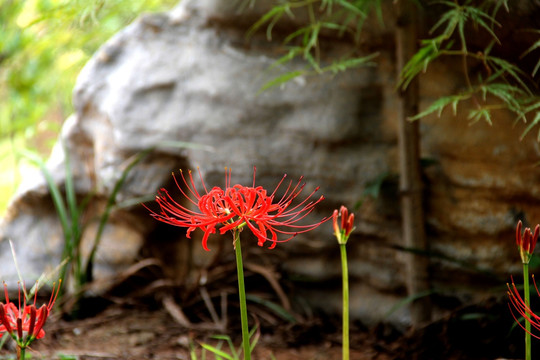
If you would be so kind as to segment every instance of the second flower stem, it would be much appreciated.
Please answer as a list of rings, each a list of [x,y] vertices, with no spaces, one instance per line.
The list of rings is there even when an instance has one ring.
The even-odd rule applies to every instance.
[[[348,272],[348,268],[346,248],[346,244],[340,244],[341,257],[342,269],[342,308],[343,313],[342,324],[343,328],[342,341],[342,360],[349,360],[349,289]]]
[[[247,309],[244,279],[243,265],[241,248],[241,244],[239,235],[239,231],[234,231],[234,242],[236,259],[237,269],[238,284],[239,296],[241,319],[242,335],[243,342],[244,360],[251,360],[251,353],[248,322]]]
[[[523,264],[524,290],[524,298],[526,306],[530,307],[530,298],[529,277],[528,264]],[[529,321],[525,321],[525,330],[526,328],[525,337],[525,360],[531,360],[531,325]]]

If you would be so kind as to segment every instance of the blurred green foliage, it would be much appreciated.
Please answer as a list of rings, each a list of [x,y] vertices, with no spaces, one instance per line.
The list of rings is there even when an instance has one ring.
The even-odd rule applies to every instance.
[[[0,215],[5,208],[7,200],[12,194],[19,179],[17,148],[29,148],[44,153],[49,151],[64,119],[72,113],[71,95],[78,73],[92,54],[110,37],[142,13],[165,10],[176,4],[178,0],[1,0],[0,4]]]

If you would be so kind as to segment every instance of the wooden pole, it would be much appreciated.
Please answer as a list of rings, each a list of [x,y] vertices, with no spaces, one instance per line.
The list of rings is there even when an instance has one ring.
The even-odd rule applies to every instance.
[[[418,113],[419,93],[418,81],[416,77],[405,90],[400,90],[399,123],[400,187],[403,242],[405,248],[411,250],[406,257],[406,271],[408,295],[411,297],[429,293],[428,266],[428,257],[417,254],[416,250],[421,252],[427,249],[422,201],[422,186],[420,162],[420,148],[419,121],[410,122],[408,118]],[[412,0],[397,0],[398,20],[396,31],[396,59],[398,79],[405,64],[417,50],[418,28],[418,21],[417,10]],[[414,328],[431,321],[431,309],[429,296],[423,296],[412,302],[411,307],[411,320]]]

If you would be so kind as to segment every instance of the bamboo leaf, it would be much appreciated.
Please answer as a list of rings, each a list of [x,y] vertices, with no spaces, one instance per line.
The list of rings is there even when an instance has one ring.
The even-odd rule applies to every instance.
[[[521,56],[522,57],[523,57],[529,54],[540,47],[540,40],[538,40],[525,51]],[[539,59],[534,68],[532,72],[532,76],[536,76],[536,74],[540,68],[540,59]],[[540,34],[540,30],[537,30],[533,32]]]
[[[509,84],[501,83],[494,83],[492,84],[487,84],[481,87],[484,95],[484,100],[487,93],[491,94],[501,100],[512,110],[521,108],[518,98],[527,94],[520,88]]]
[[[343,25],[335,23],[324,21],[325,22],[320,22],[320,26],[324,28],[332,30],[341,31],[345,29],[346,27]]]
[[[290,61],[294,58],[298,56],[303,53],[303,48],[301,47],[294,47],[290,49],[288,53],[277,60],[270,66],[270,70],[278,66]]]
[[[303,70],[296,70],[298,71],[294,71],[288,72],[275,78],[263,85],[259,91],[259,93],[267,90],[275,86],[284,84],[285,83],[295,78],[304,74],[306,72]]]
[[[318,63],[310,52],[304,52],[304,58],[311,66],[317,73],[322,73],[321,69]]]
[[[309,33],[309,27],[305,26],[307,27],[302,27],[299,29],[290,34],[284,39],[283,43],[286,44],[287,44],[293,40],[297,37],[301,36],[305,36],[306,33]]]
[[[440,117],[442,112],[447,105],[452,105],[454,112],[457,108],[457,103],[470,97],[470,95],[466,94],[462,94],[460,95],[454,95],[442,97],[438,99],[432,103],[425,110],[414,116],[408,119],[411,120],[417,120],[433,113],[437,112],[437,116]]]
[[[309,40],[306,45],[305,49],[305,53],[310,51],[312,48],[316,47],[318,43],[318,39],[320,28],[320,23],[317,23],[312,25],[311,30],[311,35],[309,36]]]
[[[272,40],[272,31],[274,27],[281,18],[283,14],[284,13],[280,13],[280,14],[272,18],[267,26],[266,33],[267,40],[270,41]]]
[[[474,109],[470,111],[468,117],[472,122],[473,123],[475,123],[479,121],[483,118],[489,125],[492,125],[492,122],[490,110],[486,108],[482,108],[478,109]]]
[[[531,105],[526,107],[524,110],[526,112],[531,112],[540,109],[540,98],[536,97],[535,97]]]
[[[528,76],[520,69],[516,66],[505,60],[498,57],[492,56],[486,56],[486,60],[491,63],[496,67],[504,71],[512,77],[515,81],[521,85],[522,89],[532,96],[532,93],[528,86],[527,86],[523,80],[525,78]]]
[[[266,13],[256,22],[249,29],[246,36],[249,38],[265,24],[275,20],[274,24],[282,17],[285,12],[284,6],[274,6]],[[270,35],[267,30],[267,36],[268,40],[271,40],[271,31]]]
[[[502,44],[496,35],[493,30],[493,26],[501,26],[501,24],[497,22],[494,17],[484,12],[479,8],[472,6],[468,6],[467,9],[470,14],[474,22],[478,24],[478,25],[486,30],[493,38],[498,44]],[[492,25],[488,25],[484,20],[484,18],[490,21]]]
[[[432,39],[422,41],[421,47],[404,66],[400,75],[400,81],[397,86],[404,90],[405,90],[413,79],[422,72],[425,72],[430,63],[440,56],[440,46],[444,40],[444,36],[439,36]],[[451,45],[450,41],[447,46]]]
[[[445,1],[435,2],[438,3],[443,3],[454,9],[448,11],[443,14],[435,25],[430,29],[429,33],[432,34],[440,27],[444,24],[447,23],[445,28],[442,32],[441,36],[445,38],[450,38],[452,35],[459,21],[460,15],[460,11],[458,5],[454,3]]]
[[[355,6],[348,1],[340,1],[339,4],[346,9],[353,13],[357,16],[361,18],[366,18],[367,16],[367,14],[360,8],[356,6]]]
[[[460,12],[458,17],[457,20],[457,27],[459,36],[461,43],[461,49],[465,54],[467,51],[466,39],[465,32],[465,23],[467,19],[467,15],[462,12]]]
[[[535,116],[531,122],[526,128],[522,134],[520,138],[520,140],[523,140],[528,133],[529,133],[531,129],[538,125],[540,122],[540,111],[538,112],[536,112]],[[540,128],[537,135],[537,141],[539,141],[540,143]]]
[[[324,72],[330,71],[334,73],[345,71],[348,69],[354,68],[362,66],[373,66],[376,64],[372,60],[380,54],[378,53],[374,53],[363,57],[339,60],[334,62],[330,65],[321,69],[323,73]]]

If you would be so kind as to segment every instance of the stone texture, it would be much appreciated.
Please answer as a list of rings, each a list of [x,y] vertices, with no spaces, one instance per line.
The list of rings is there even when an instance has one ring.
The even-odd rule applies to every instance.
[[[403,259],[408,253],[395,249],[401,242],[399,200],[397,188],[397,125],[392,42],[381,49],[377,66],[353,70],[338,74],[299,78],[260,94],[260,88],[279,73],[270,67],[284,50],[280,42],[268,42],[263,34],[244,39],[249,22],[264,10],[265,2],[245,16],[238,15],[227,0],[186,1],[169,13],[143,17],[108,41],[81,71],[74,94],[75,114],[65,122],[61,137],[67,147],[79,197],[94,193],[94,202],[85,215],[91,220],[102,212],[105,201],[130,160],[140,152],[153,147],[151,154],[131,171],[117,198],[119,202],[153,194],[162,186],[172,187],[170,171],[199,167],[206,184],[223,186],[225,166],[233,168],[233,182],[251,184],[253,167],[257,165],[257,184],[273,189],[284,173],[294,180],[304,174],[308,193],[318,185],[326,199],[309,220],[320,219],[342,204],[352,207],[363,199],[357,214],[357,230],[349,243],[353,315],[369,324],[382,320],[405,326],[410,321],[406,307],[385,318],[384,314],[403,298],[405,286]],[[536,166],[539,145],[530,137],[518,142],[523,126],[515,126],[505,113],[495,118],[493,128],[479,123],[471,128],[460,108],[456,118],[449,112],[422,122],[422,155],[435,161],[425,169],[426,212],[430,247],[438,256],[433,258],[432,284],[466,300],[483,294],[493,283],[484,281],[485,271],[504,278],[511,271],[518,270],[512,234],[518,216],[533,222],[540,218],[538,170]],[[164,263],[166,275],[178,279],[190,278],[193,268],[204,267],[212,258],[199,247],[196,238],[191,246],[180,230],[154,222],[140,205],[115,210],[103,237],[95,277],[103,280],[127,268],[142,255],[156,256]],[[38,172],[22,186],[3,222],[0,250],[0,274],[4,279],[15,278],[6,239],[13,239],[26,276],[31,279],[60,262],[62,234],[43,179]],[[295,291],[329,312],[340,308],[338,250],[329,222],[312,232],[304,234],[262,256],[298,280]],[[450,89],[460,88],[459,64],[444,63],[431,68],[421,79],[423,103],[427,104]],[[58,144],[47,164],[59,185],[65,180],[65,155]],[[327,57],[340,56],[351,47],[348,42],[333,38],[324,44]],[[367,185],[388,173],[377,199],[363,197]],[[372,43],[380,47],[381,39],[392,39],[391,26],[374,34]],[[84,239],[85,249],[91,243],[96,223],[91,221]],[[278,70],[294,70],[306,66],[298,61]],[[473,283],[476,288],[455,290],[455,285]],[[211,240],[210,248],[219,249],[219,239]],[[190,146],[178,147],[177,141]]]

